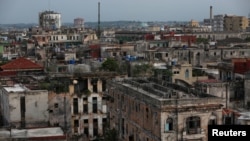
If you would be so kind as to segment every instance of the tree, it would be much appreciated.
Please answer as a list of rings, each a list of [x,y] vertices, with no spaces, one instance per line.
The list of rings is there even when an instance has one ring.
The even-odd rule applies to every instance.
[[[134,77],[139,76],[139,77],[142,76],[147,76],[152,74],[152,69],[153,69],[152,65],[148,64],[143,64],[139,65],[134,65],[132,69],[133,74],[132,72],[132,74]]]
[[[248,38],[245,38],[245,41],[250,42],[250,37],[246,37]]]
[[[101,68],[102,70],[109,71],[118,71],[119,66],[117,61],[115,59],[111,58],[107,58],[107,60],[102,63]]]
[[[109,129],[109,131],[108,129],[104,135],[104,141],[117,141],[118,139],[118,131],[117,133],[116,129]]]
[[[204,38],[197,38],[196,41],[197,44],[204,43],[204,44],[208,44],[208,39]]]

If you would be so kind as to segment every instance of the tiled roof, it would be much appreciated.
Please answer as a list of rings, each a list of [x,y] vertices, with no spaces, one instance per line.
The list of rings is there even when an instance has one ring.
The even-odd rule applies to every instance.
[[[3,76],[7,77],[12,76],[16,76],[17,74],[17,72],[13,71],[0,71],[0,77],[5,77]]]
[[[3,71],[12,70],[18,70],[16,71],[21,70],[42,70],[43,68],[42,66],[31,61],[24,57],[19,57],[21,58],[18,58],[4,65],[0,66],[0,67]]]

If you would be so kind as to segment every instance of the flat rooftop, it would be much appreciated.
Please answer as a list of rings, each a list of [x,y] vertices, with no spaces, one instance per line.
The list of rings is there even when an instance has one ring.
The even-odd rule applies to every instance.
[[[27,129],[17,129],[5,130],[1,130],[0,133],[0,138],[28,138],[45,137],[51,137],[60,136],[64,136],[63,130],[59,127],[50,127],[52,128],[48,127],[50,128],[43,128]]]
[[[28,88],[20,84],[14,84],[16,85],[9,87],[11,86],[4,87],[4,89],[8,92],[22,92],[26,90],[28,90]]]

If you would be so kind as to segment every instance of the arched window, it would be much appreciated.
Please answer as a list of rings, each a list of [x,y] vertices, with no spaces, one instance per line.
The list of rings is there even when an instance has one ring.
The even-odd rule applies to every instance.
[[[185,74],[185,78],[189,78],[189,71],[190,70],[186,69]]]
[[[200,132],[199,128],[200,130],[200,117],[196,116],[190,116],[192,117],[188,117],[186,121],[186,123],[187,133],[191,134],[195,134]]]
[[[216,125],[216,116],[215,115],[211,115],[209,119],[209,123],[207,124],[212,125]]]
[[[173,119],[172,118],[168,118],[166,121],[164,129],[165,132],[173,130]]]

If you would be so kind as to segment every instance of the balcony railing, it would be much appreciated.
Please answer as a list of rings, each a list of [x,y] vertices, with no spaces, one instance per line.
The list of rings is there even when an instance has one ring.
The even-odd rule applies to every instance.
[[[190,128],[188,129],[187,130],[187,134],[201,134],[201,128]]]

